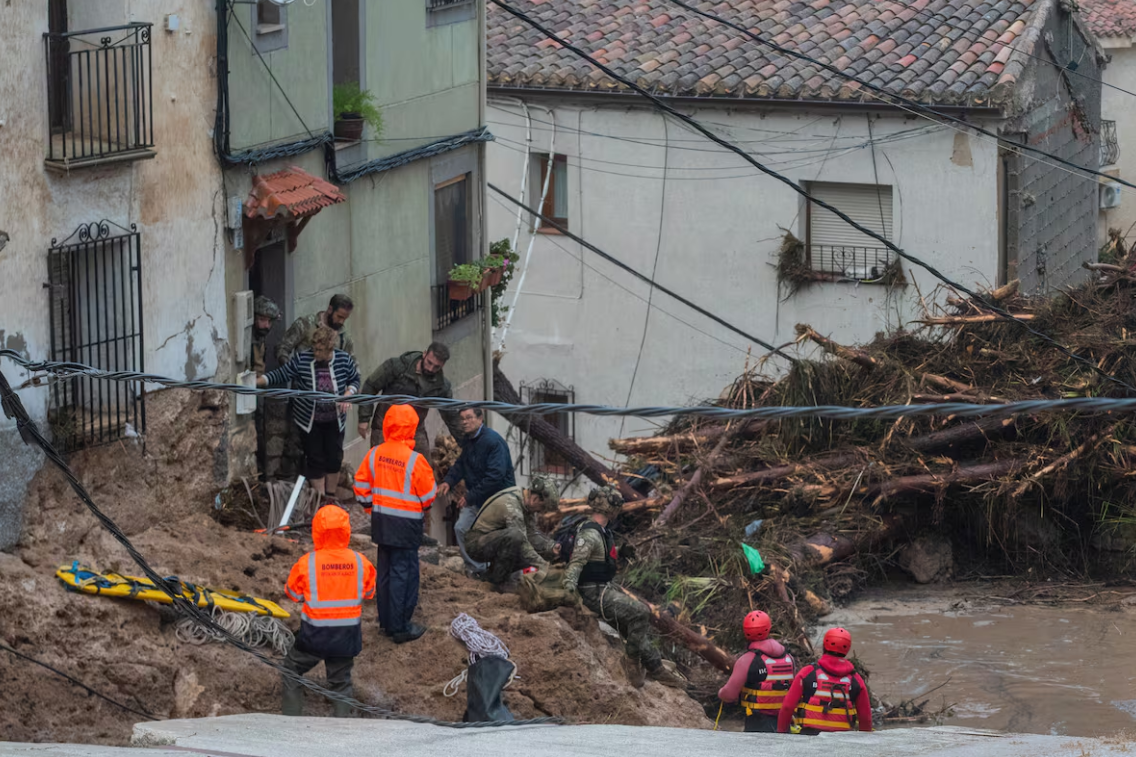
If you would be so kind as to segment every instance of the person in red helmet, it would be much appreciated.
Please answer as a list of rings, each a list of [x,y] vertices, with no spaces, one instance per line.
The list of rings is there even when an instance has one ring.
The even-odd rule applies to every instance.
[[[748,650],[735,661],[729,681],[719,690],[718,697],[724,702],[741,704],[745,711],[745,732],[777,732],[778,714],[796,671],[796,662],[779,641],[768,638],[772,623],[768,615],[761,611],[752,611],[743,619],[743,630],[748,643]]]
[[[788,733],[795,718],[801,729],[801,733],[813,735],[822,731],[872,730],[870,695],[863,680],[846,657],[852,646],[851,635],[845,628],[830,628],[824,635],[822,656],[815,664],[806,666],[798,672],[782,704],[778,718],[778,732]]]

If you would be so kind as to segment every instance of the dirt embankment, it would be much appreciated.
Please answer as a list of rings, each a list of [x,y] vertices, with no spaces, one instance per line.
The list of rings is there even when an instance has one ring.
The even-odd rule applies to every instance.
[[[278,711],[280,688],[277,674],[246,654],[220,644],[193,645],[180,642],[155,609],[140,603],[67,593],[53,575],[58,565],[76,560],[103,570],[138,574],[126,551],[101,528],[55,470],[44,469],[29,490],[25,536],[15,554],[0,554],[0,640],[85,682],[116,700],[163,718]],[[448,635],[449,622],[460,612],[467,612],[509,646],[520,676],[506,693],[506,704],[518,718],[560,714],[574,721],[707,727],[702,709],[687,695],[652,682],[637,690],[627,680],[621,646],[601,633],[595,618],[567,609],[532,616],[522,612],[515,597],[424,562],[419,620],[430,628],[426,637],[399,647],[379,635],[371,607],[364,613],[364,650],[355,667],[356,696],[369,703],[448,720],[461,720],[465,690],[452,699],[442,695],[443,685],[464,669],[464,647]],[[163,391],[148,400],[150,426],[146,447],[115,444],[75,456],[73,465],[100,507],[118,523],[158,572],[218,588],[238,590],[280,600],[289,568],[309,545],[222,527],[208,515],[219,487],[214,462],[226,412],[223,397]],[[0,732],[6,740],[108,743],[126,743],[136,717],[84,692],[39,667],[0,652]],[[309,696],[309,714],[329,714],[328,705]],[[373,555],[365,539],[356,537],[356,547]]]

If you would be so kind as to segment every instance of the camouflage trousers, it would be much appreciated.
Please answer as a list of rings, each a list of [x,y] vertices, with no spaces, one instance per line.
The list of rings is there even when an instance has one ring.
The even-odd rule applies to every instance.
[[[490,564],[484,578],[492,583],[497,584],[505,583],[513,572],[532,566],[543,566],[547,563],[536,551],[529,540],[525,531],[518,528],[507,528],[475,536],[466,536],[466,550],[472,559]]]
[[[606,622],[616,628],[625,641],[628,655],[634,660],[639,661],[647,671],[654,671],[661,663],[661,655],[651,642],[650,633],[649,611],[644,605],[625,594],[612,584],[587,584],[577,587],[584,605],[597,614]]]

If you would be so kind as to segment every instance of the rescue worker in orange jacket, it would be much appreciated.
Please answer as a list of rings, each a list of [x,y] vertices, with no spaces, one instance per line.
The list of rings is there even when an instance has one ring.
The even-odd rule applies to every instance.
[[[752,611],[743,619],[743,631],[749,643],[747,652],[741,655],[735,663],[729,680],[719,691],[718,696],[723,702],[740,703],[745,710],[745,732],[776,733],[779,710],[796,672],[796,662],[779,641],[768,638],[771,627],[771,619],[764,611]]]
[[[845,659],[852,645],[851,634],[840,627],[829,629],[824,635],[822,656],[815,664],[806,666],[798,672],[782,704],[778,719],[778,732],[788,733],[794,719],[801,728],[801,733],[814,735],[822,731],[872,730],[872,716],[869,692],[861,676],[855,672],[853,664]]]
[[[352,697],[351,675],[354,659],[362,650],[361,620],[363,600],[374,598],[377,571],[365,557],[349,548],[351,531],[349,513],[335,505],[326,505],[318,510],[312,522],[314,548],[292,566],[285,592],[290,599],[302,603],[300,632],[282,664],[299,677],[323,661],[325,665],[328,689]],[[302,716],[305,688],[296,680],[283,675],[283,715]],[[336,717],[348,717],[352,707],[339,701],[333,701],[333,712]]]
[[[369,451],[358,468],[354,484],[356,498],[371,517],[371,537],[377,548],[377,610],[381,629],[397,643],[413,641],[424,634],[427,628],[411,621],[419,597],[419,570],[418,549],[423,537],[425,516],[436,495],[434,474],[425,456],[415,451],[415,435],[419,421],[418,413],[408,405],[393,405],[383,417],[383,442]]]

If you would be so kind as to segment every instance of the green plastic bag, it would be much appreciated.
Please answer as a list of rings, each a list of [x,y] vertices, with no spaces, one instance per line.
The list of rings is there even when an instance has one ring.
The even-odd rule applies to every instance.
[[[749,564],[752,574],[756,575],[762,572],[765,567],[763,560],[758,550],[742,542],[743,552]]]

